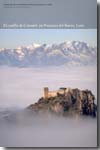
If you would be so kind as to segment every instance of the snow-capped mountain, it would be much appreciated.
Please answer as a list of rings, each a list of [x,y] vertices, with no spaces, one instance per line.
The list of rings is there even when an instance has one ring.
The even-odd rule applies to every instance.
[[[26,47],[21,46],[15,49],[8,49],[4,48],[0,49],[0,65],[17,66],[21,67],[36,66],[45,66],[56,65],[54,66],[63,65],[92,65],[96,64],[97,60],[97,48],[95,47],[93,47],[88,44],[84,42],[76,41],[68,41],[58,44],[54,44],[50,45],[44,44],[42,45],[33,43],[33,44]]]

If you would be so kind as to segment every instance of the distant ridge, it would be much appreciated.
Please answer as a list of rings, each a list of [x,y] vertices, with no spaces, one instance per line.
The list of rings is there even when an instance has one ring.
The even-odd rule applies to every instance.
[[[46,45],[48,44],[42,44],[42,45],[34,43],[31,45],[25,47],[23,46],[17,47],[19,48],[13,49],[1,48],[0,51],[0,65],[15,66],[19,67],[23,67],[42,66],[52,66],[69,65],[73,66],[80,65],[95,65],[97,61],[97,48],[90,45],[84,42],[76,41],[68,41],[58,44]]]

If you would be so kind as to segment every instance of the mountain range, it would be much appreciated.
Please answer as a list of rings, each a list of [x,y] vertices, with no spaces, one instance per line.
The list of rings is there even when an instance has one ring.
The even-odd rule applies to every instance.
[[[97,47],[90,46],[90,45],[84,42],[78,41],[67,41],[59,44],[52,44],[50,45],[46,44],[42,44],[42,45],[34,43],[28,46],[21,46],[15,49],[11,49],[3,48],[0,49],[0,66],[3,65],[20,67],[24,67],[41,66],[50,66],[69,65],[70,66],[75,65],[95,65],[97,61]]]

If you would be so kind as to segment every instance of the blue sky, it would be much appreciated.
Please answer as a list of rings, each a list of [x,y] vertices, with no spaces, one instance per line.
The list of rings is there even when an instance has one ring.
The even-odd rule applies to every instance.
[[[60,43],[62,42],[71,40],[71,41],[75,40],[82,41],[89,43],[91,45],[97,45],[97,30],[95,29],[0,29],[0,48],[15,48],[19,46],[26,46],[31,44],[34,43],[45,44],[43,43],[49,44],[56,43]]]

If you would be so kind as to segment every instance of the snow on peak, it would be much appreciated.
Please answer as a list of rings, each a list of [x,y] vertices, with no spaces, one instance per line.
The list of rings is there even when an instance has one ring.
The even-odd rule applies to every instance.
[[[89,45],[89,44],[86,43],[81,41],[66,41],[59,44],[50,44],[52,45],[43,44],[41,45],[36,43],[32,43],[32,44],[26,47],[24,46],[19,46],[18,48],[11,50],[13,49],[0,49],[0,65],[2,65],[9,61],[9,64],[14,65],[22,65],[26,66],[35,65],[55,65],[78,64],[86,65],[89,64],[95,64],[97,61],[97,48]],[[6,60],[7,58],[7,62]]]
[[[0,52],[5,50],[5,48],[0,48]]]
[[[26,48],[30,50],[32,50],[41,46],[41,45],[36,43],[32,43],[32,44],[27,46]]]
[[[33,48],[37,48],[41,46],[40,44],[34,43],[32,44]]]

